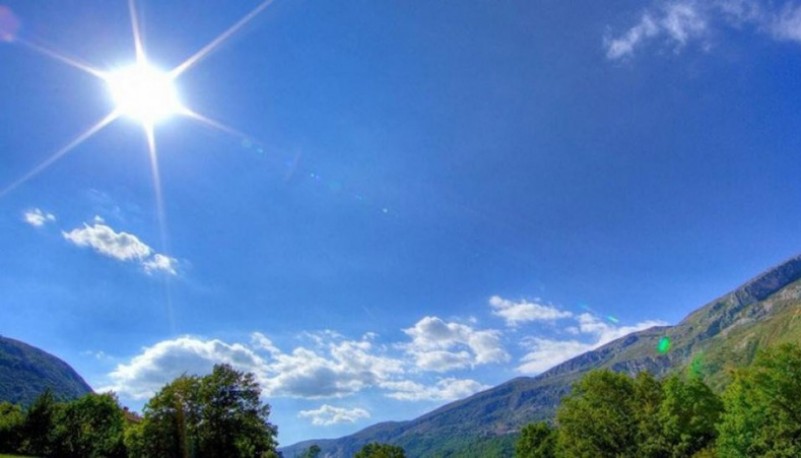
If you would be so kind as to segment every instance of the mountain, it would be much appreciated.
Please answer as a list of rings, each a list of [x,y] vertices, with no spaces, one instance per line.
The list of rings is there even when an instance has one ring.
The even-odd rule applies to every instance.
[[[68,364],[56,357],[37,348],[16,340],[0,336],[0,402],[5,401],[26,405],[31,403],[45,388],[50,388],[58,399],[72,399],[91,392],[91,388]]]
[[[339,457],[352,456],[354,452],[370,441],[388,442],[405,448],[409,456],[421,457],[492,456],[511,456],[516,433],[526,423],[552,418],[561,398],[568,392],[572,383],[592,369],[607,368],[632,375],[645,370],[660,377],[674,371],[689,370],[702,376],[714,387],[719,388],[726,383],[731,369],[751,362],[757,349],[782,343],[801,342],[801,255],[771,269],[731,292],[701,307],[674,326],[656,327],[630,334],[558,365],[535,377],[521,377],[447,405],[410,421],[381,423],[340,439],[302,442],[282,449],[285,457],[292,458],[314,442],[322,448],[322,456]],[[663,354],[657,350],[660,340],[669,338],[670,350]]]

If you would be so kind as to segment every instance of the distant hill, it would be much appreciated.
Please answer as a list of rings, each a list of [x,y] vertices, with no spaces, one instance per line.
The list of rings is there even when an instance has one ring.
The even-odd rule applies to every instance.
[[[378,441],[401,445],[410,457],[511,456],[516,432],[528,422],[552,418],[561,398],[568,393],[573,382],[592,369],[605,368],[631,374],[646,370],[659,377],[678,370],[689,370],[701,375],[714,387],[719,388],[726,383],[730,369],[751,363],[757,349],[786,342],[801,342],[801,256],[792,259],[762,274],[735,290],[698,309],[675,326],[656,327],[628,335],[558,365],[535,377],[521,377],[447,405],[410,421],[381,423],[340,439],[307,441],[281,449],[285,457],[292,458],[314,442],[324,451],[321,456],[336,457],[350,456],[367,442]],[[660,338],[670,338],[671,348],[665,355],[656,351]]]
[[[72,399],[91,392],[91,388],[68,364],[56,357],[37,348],[16,340],[0,336],[0,402],[5,401],[26,405],[30,403],[42,392],[47,388],[51,389],[56,397],[60,399]]]

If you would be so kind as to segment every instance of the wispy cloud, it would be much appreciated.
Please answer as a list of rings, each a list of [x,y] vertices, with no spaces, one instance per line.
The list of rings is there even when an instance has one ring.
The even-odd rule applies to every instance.
[[[83,227],[76,228],[68,232],[62,231],[63,238],[79,247],[88,247],[100,254],[124,262],[137,262],[147,273],[161,272],[173,275],[177,274],[176,268],[177,260],[166,255],[156,252],[151,247],[140,240],[136,235],[125,232],[118,232],[109,226],[99,217],[95,217],[93,224],[84,223]]]
[[[52,213],[46,212],[38,208],[34,208],[26,211],[23,215],[23,219],[26,223],[31,225],[35,227],[41,227],[45,225],[56,221],[56,217]]]
[[[351,409],[324,404],[317,409],[309,410],[302,410],[298,413],[298,417],[303,418],[310,418],[312,425],[322,426],[326,426],[344,423],[355,423],[357,420],[370,418],[370,414],[367,410],[360,408],[351,408]]]
[[[552,339],[537,337],[527,337],[520,343],[528,352],[520,359],[521,363],[516,370],[520,372],[530,374],[540,373],[556,365],[588,351],[593,350],[628,334],[657,326],[664,326],[665,322],[657,320],[648,320],[627,326],[620,326],[606,322],[590,313],[583,313],[575,317],[576,325],[567,329],[577,337],[565,339]]]
[[[552,321],[573,316],[571,312],[562,310],[550,305],[522,300],[516,302],[496,296],[490,298],[489,303],[492,309],[492,313],[505,319],[507,326],[516,326],[522,323],[541,321]]]
[[[629,58],[639,49],[651,43],[658,43],[669,46],[677,52],[692,42],[700,43],[707,48],[711,34],[725,28],[741,32],[759,33],[778,40],[801,42],[801,4],[796,1],[774,2],[761,2],[754,0],[673,0],[671,1],[655,1],[640,16],[638,21],[623,32],[607,34],[603,39],[607,57],[612,60]]]

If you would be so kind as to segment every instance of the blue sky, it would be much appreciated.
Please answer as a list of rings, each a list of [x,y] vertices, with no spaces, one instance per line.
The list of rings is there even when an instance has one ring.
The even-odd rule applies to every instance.
[[[123,115],[49,164],[47,160],[116,108],[102,79],[56,58],[56,54],[104,72],[133,63],[135,52],[129,7],[125,1],[5,1],[0,6],[0,285],[0,333],[36,345],[67,360],[97,389],[114,389],[125,404],[138,409],[157,388],[181,373],[206,373],[215,362],[228,362],[259,377],[283,446],[304,439],[340,436],[379,421],[407,419],[518,375],[534,375],[559,362],[636,329],[678,321],[695,308],[797,252],[801,246],[799,155],[801,148],[801,2],[732,0],[473,2],[320,2],[275,0],[174,80],[183,105],[218,124],[175,115],[154,127],[160,188],[156,187],[147,138],[139,122]],[[148,61],[165,70],[177,67],[261,4],[254,1],[159,2],[142,0],[134,5]]]

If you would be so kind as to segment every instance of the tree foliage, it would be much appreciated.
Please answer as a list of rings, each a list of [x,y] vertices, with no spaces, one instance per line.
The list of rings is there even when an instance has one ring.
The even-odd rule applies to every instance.
[[[355,454],[353,458],[405,458],[405,450],[401,447],[388,444],[374,442],[366,445]]]
[[[554,458],[556,451],[556,430],[544,421],[527,425],[521,430],[521,434],[515,446],[515,458]]]
[[[24,422],[25,418],[24,414],[20,406],[5,402],[0,404],[0,453],[12,453],[19,450],[22,437],[21,434],[21,428]]]
[[[142,457],[259,457],[275,451],[277,429],[267,420],[271,409],[260,401],[260,389],[252,374],[239,372],[226,365],[217,365],[211,374],[203,377],[191,376],[181,376],[166,386],[145,405],[143,422],[129,433],[126,440],[130,450]]]
[[[126,450],[123,442],[125,417],[122,409],[113,394],[88,394],[72,402],[64,404],[58,409],[54,423],[52,446],[54,455],[59,457],[104,458],[125,458]]]
[[[784,345],[774,349],[761,352],[751,367],[738,371],[733,381],[723,394],[725,409],[719,427],[720,435],[717,446],[720,456],[735,457],[763,456],[768,457],[794,457],[801,456],[801,347],[794,345]]]
[[[716,425],[722,412],[722,401],[698,378],[684,379],[675,375],[662,382],[645,373],[640,373],[635,379],[606,369],[589,373],[574,385],[572,394],[564,399],[558,411],[557,456],[578,457],[588,456],[601,457],[633,457],[672,458],[691,457],[701,453],[709,454],[717,434]]]

